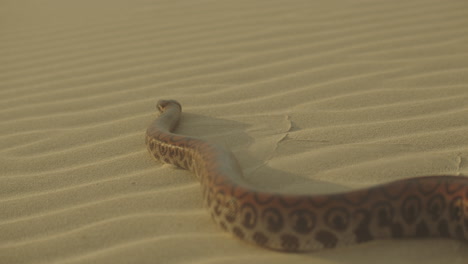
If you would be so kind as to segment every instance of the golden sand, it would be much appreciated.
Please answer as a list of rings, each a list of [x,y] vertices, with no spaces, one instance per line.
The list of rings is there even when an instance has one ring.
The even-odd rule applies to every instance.
[[[158,99],[177,99],[182,103],[185,113],[178,132],[204,138],[229,147],[238,158],[249,181],[259,188],[278,192],[323,193],[349,190],[403,178],[439,174],[468,175],[468,4],[464,1],[266,1],[129,1],[48,1],[1,1],[0,11],[0,263],[289,263],[468,263],[468,245],[457,241],[433,239],[423,240],[378,241],[350,247],[307,254],[287,254],[265,250],[239,241],[218,229],[202,206],[199,185],[188,172],[154,162],[144,148],[145,127],[156,117],[155,104]]]

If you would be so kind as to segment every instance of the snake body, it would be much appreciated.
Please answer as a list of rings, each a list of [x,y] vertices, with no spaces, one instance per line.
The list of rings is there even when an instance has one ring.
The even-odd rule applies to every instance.
[[[214,222],[224,230],[243,240],[271,249],[292,252],[317,250],[364,242],[377,239],[413,237],[444,237],[468,241],[468,177],[458,176],[429,176],[404,179],[368,188],[348,192],[325,195],[294,195],[265,192],[256,190],[243,179],[242,172],[234,155],[224,148],[200,139],[171,133],[177,126],[182,109],[180,104],[173,100],[160,100],[157,105],[161,115],[147,128],[146,145],[151,155],[158,160],[186,169],[194,173],[201,184],[204,203],[208,209]]]

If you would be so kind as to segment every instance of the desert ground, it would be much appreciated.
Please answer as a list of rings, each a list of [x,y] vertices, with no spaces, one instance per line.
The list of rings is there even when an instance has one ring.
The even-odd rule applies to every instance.
[[[157,116],[155,105],[159,99],[176,99],[183,105],[183,116],[176,133],[202,138],[230,149],[238,159],[247,181],[257,188],[273,192],[310,194],[343,192],[400,179],[430,175],[468,175],[468,1],[367,1],[248,0],[230,1],[199,0],[169,1],[120,0],[110,1],[12,1],[0,3],[0,263],[272,263],[315,263],[320,264],[353,263],[439,263],[468,264],[468,243],[446,239],[383,240],[318,252],[291,254],[268,250],[238,240],[214,225],[203,203],[199,184],[190,172],[155,162],[147,152],[144,139],[146,128]]]

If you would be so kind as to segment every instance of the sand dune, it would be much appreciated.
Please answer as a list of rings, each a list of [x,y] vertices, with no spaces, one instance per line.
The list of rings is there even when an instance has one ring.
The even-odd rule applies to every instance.
[[[163,98],[178,99],[184,106],[184,117],[177,132],[204,138],[230,148],[238,158],[248,180],[259,189],[295,193],[327,193],[354,189],[403,178],[437,174],[468,175],[468,4],[462,1],[329,1],[82,1],[76,2],[50,0],[37,2],[6,1],[0,5],[0,158],[0,263],[395,263],[468,263],[468,245],[457,241],[433,239],[426,240],[378,241],[350,247],[307,254],[288,254],[269,251],[238,241],[216,227],[203,207],[198,183],[188,172],[154,162],[145,150],[144,137],[146,127],[155,117],[155,102]]]

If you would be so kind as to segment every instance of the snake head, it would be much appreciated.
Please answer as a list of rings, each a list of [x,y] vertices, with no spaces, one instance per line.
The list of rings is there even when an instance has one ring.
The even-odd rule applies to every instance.
[[[159,100],[157,103],[157,108],[162,114],[167,108],[175,106],[179,107],[180,110],[182,110],[181,104],[175,100]]]

